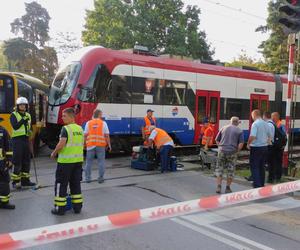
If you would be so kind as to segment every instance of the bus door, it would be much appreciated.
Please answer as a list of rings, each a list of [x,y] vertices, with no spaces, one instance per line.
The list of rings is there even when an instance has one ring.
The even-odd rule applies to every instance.
[[[202,134],[203,134],[203,127],[205,118],[207,118],[212,122],[214,123],[215,132],[215,136],[217,133],[219,128],[220,106],[220,92],[218,91],[209,91],[197,90],[196,93],[196,98],[195,119],[195,131],[194,144],[198,144]]]
[[[250,96],[250,109],[249,126],[249,131],[253,122],[251,115],[252,111],[256,109],[259,109],[262,113],[269,110],[269,97],[268,95],[252,94]]]

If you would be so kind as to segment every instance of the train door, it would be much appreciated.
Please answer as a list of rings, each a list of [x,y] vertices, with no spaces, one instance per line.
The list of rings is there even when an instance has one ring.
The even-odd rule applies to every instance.
[[[250,97],[250,111],[249,126],[249,130],[250,130],[253,120],[252,121],[251,113],[253,110],[257,109],[261,110],[262,113],[269,110],[269,96],[267,95],[251,94]]]
[[[220,92],[218,91],[207,91],[197,90],[196,93],[196,98],[195,119],[195,132],[194,143],[198,145],[200,137],[203,132],[203,127],[205,118],[207,118],[212,122],[214,123],[215,132],[215,136],[219,128],[220,106]]]

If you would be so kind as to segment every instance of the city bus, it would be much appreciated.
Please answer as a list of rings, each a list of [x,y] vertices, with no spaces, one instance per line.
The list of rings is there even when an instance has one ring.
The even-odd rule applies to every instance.
[[[13,111],[15,107],[15,103],[17,98],[21,96],[26,97],[29,103],[28,111],[31,115],[32,119],[32,127],[33,131],[32,135],[32,139],[34,146],[36,152],[40,144],[40,140],[39,135],[42,128],[45,127],[48,96],[47,97],[49,87],[40,80],[26,74],[15,72],[0,72],[0,114],[1,126],[7,129],[7,130],[11,136],[12,128],[10,124],[10,115]]]

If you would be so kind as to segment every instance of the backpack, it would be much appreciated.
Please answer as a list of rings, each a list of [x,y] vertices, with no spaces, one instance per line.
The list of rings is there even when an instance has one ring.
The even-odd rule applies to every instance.
[[[275,129],[274,136],[273,144],[274,148],[278,149],[282,149],[286,146],[287,140],[286,134],[273,123],[272,123]]]

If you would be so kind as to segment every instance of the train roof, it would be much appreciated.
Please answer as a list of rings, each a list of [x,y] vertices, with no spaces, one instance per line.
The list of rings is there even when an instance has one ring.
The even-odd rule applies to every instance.
[[[256,80],[275,82],[274,74],[272,73],[248,70],[230,67],[221,66],[202,63],[198,62],[160,57],[151,56],[134,54],[126,51],[121,51],[108,49],[101,46],[89,46],[81,49],[72,54],[63,65],[65,65],[73,61],[79,61],[89,63],[94,62],[96,64],[100,57],[109,62],[111,66],[110,70],[112,70],[116,65],[125,63],[126,65],[130,61],[132,65],[139,66],[159,68],[181,71],[214,75],[247,79]],[[281,75],[280,78],[283,83],[287,83],[287,75]]]
[[[48,93],[49,89],[49,86],[45,84],[39,79],[23,73],[17,72],[0,72],[0,74],[5,74],[13,76],[18,80],[24,81],[26,83],[32,87],[43,91],[47,93]]]

